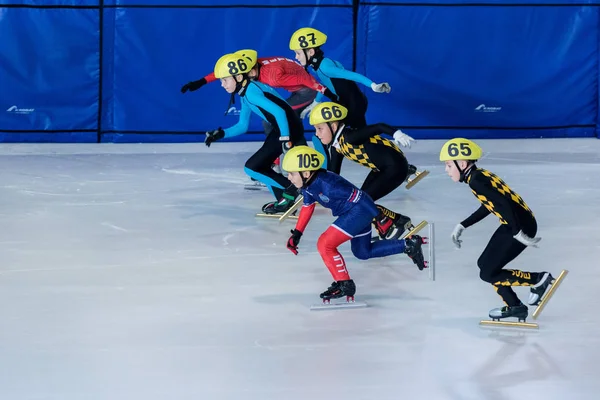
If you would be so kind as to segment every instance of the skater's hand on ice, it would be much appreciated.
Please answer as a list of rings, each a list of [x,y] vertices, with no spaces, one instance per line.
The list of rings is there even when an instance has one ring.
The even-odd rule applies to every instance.
[[[287,248],[296,255],[298,254],[298,250],[297,252],[299,242],[302,235],[302,234],[303,233],[296,229],[292,230],[291,231],[292,235],[291,236],[288,240],[287,244]]]
[[[396,143],[401,146],[410,148],[411,146],[411,142],[415,142],[414,138],[413,138],[399,130],[398,129],[395,133],[394,131],[393,137]]]
[[[206,132],[205,144],[208,148],[215,141],[222,139],[224,136],[224,131],[219,126],[219,128],[215,130],[210,132]]]
[[[451,236],[452,240],[454,244],[457,249],[460,249],[461,247],[462,240],[459,240],[460,237],[465,229],[462,225],[463,224],[458,224],[454,229]]]
[[[523,244],[527,246],[538,247],[537,242],[541,241],[541,237],[536,237],[532,238],[523,233],[522,229],[516,235],[512,236],[517,240]]]
[[[389,93],[391,90],[391,88],[389,84],[387,83],[375,84],[377,83],[372,83],[371,87],[374,92],[381,93]]]

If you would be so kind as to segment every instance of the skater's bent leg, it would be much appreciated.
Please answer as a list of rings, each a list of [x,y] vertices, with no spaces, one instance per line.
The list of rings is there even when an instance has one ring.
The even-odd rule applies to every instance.
[[[349,280],[350,278],[344,259],[337,249],[341,244],[351,239],[351,235],[341,230],[334,225],[331,225],[319,238],[317,242],[317,249],[332,276],[335,281],[342,281]]]
[[[404,240],[383,240],[375,242],[371,242],[371,229],[370,225],[365,231],[355,236],[351,241],[351,249],[355,257],[362,260],[366,260],[372,258],[378,258],[396,254],[403,253],[405,249],[405,244]]]
[[[267,137],[261,148],[246,161],[245,168],[245,172],[251,177],[267,185],[276,198],[279,199],[284,188],[288,187],[290,183],[288,179],[282,175],[275,172],[272,168],[272,163],[282,154],[282,149],[276,132]]]
[[[509,227],[505,225],[501,225],[495,232],[477,262],[480,269],[480,276],[482,280],[497,286],[527,286],[535,284],[539,280],[538,273],[532,272],[527,272],[503,268],[512,261],[527,247],[514,238]]]
[[[480,269],[480,278],[485,281],[493,285],[497,292],[508,306],[514,306],[522,304],[513,290],[510,286],[527,286],[535,284],[539,280],[538,273],[533,273],[516,270],[504,269],[507,264],[513,260],[524,250],[525,246],[513,238],[510,228],[505,225],[501,225],[495,232],[477,262]]]
[[[514,291],[511,286],[493,286],[497,293],[502,299],[505,304],[510,307],[521,305],[522,303]]]

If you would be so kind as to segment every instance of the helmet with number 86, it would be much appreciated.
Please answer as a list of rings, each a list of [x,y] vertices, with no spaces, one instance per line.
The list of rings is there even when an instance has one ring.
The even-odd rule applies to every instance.
[[[239,55],[245,58],[246,58],[247,62],[248,63],[252,65],[249,69],[250,70],[257,62],[258,55],[256,50],[248,49],[243,49],[245,50],[240,50],[235,52],[234,54]]]
[[[313,126],[318,124],[344,120],[348,114],[348,109],[341,105],[333,102],[324,102],[316,105],[311,111],[309,119],[309,124]]]
[[[236,75],[248,73],[253,68],[256,63],[256,59],[252,60],[239,54],[230,53],[232,54],[226,54],[219,58],[215,65],[214,70],[215,77],[218,79],[229,77]]]
[[[282,169],[289,172],[315,171],[321,169],[324,163],[324,156],[316,150],[306,145],[293,146],[285,155],[282,164]]]
[[[314,48],[319,47],[326,43],[327,39],[327,35],[316,29],[307,27],[296,30],[293,34],[290,40],[289,46],[291,50],[300,50]]]
[[[440,161],[459,161],[457,160],[475,161],[481,158],[483,152],[480,146],[468,139],[464,138],[454,138],[447,141],[443,146],[440,152]]]

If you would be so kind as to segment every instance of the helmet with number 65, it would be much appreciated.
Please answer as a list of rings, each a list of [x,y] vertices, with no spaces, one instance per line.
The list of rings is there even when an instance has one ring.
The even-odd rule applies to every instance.
[[[341,105],[333,102],[324,102],[316,105],[311,111],[309,119],[309,124],[313,126],[318,124],[344,120],[348,114],[348,109]]]
[[[319,152],[313,148],[305,145],[293,146],[285,155],[282,164],[282,169],[289,172],[315,171],[321,169],[324,163],[324,156]]]
[[[214,70],[215,77],[219,79],[247,73],[253,68],[256,63],[256,59],[252,60],[239,54],[231,53],[230,54],[226,54],[219,58],[215,65]]]
[[[440,161],[459,161],[457,160],[475,161],[481,158],[483,154],[482,148],[469,139],[463,138],[454,138],[447,141],[443,146],[440,152]]]
[[[300,50],[320,47],[327,42],[327,35],[320,31],[316,29],[307,27],[296,30],[293,34],[290,40],[289,44],[290,50]]]

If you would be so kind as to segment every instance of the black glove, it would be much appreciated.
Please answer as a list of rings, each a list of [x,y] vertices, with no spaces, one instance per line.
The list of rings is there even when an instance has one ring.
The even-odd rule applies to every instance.
[[[302,235],[302,232],[296,229],[290,231],[292,234],[287,243],[287,248],[296,255],[298,254],[297,247],[299,243],[300,239]]]
[[[206,132],[206,133],[205,143],[208,148],[215,141],[219,140],[223,138],[225,134],[221,127],[219,127],[219,128],[215,130],[210,132]]]
[[[202,77],[202,79],[195,81],[190,82],[186,84],[181,87],[181,93],[184,93],[189,90],[190,91],[195,91],[201,88],[201,87],[207,83],[206,79]]]

